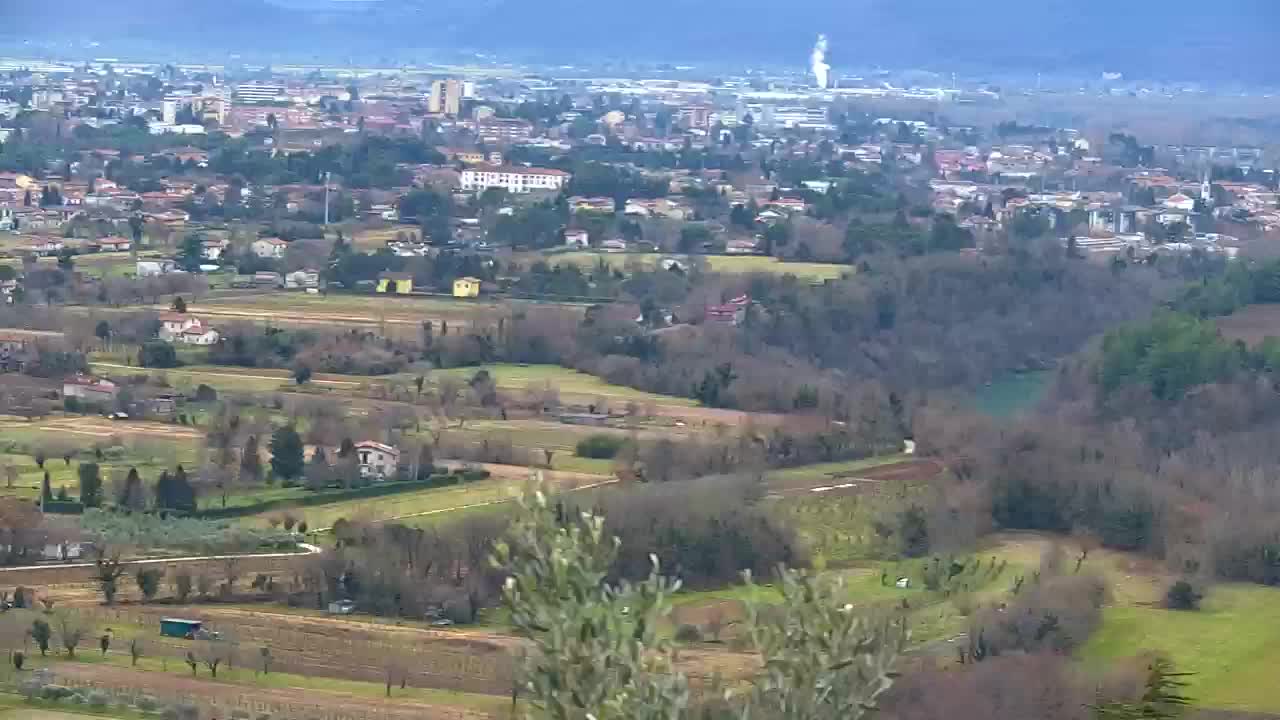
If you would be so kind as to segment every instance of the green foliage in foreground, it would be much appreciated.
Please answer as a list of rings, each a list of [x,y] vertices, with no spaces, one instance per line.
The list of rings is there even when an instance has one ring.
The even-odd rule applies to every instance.
[[[750,607],[749,637],[764,661],[763,669],[746,689],[726,692],[722,703],[696,708],[691,705],[687,678],[673,670],[673,645],[658,635],[680,582],[663,577],[655,557],[649,577],[640,583],[607,583],[607,571],[618,552],[619,540],[604,536],[604,519],[587,513],[576,519],[564,519],[541,492],[522,499],[509,541],[497,545],[493,563],[509,575],[503,592],[513,627],[534,643],[522,666],[528,717],[561,720],[638,718],[660,720],[706,717],[745,720],[857,720],[872,710],[874,701],[893,681],[891,668],[907,637],[900,626],[872,622],[837,602],[838,586],[783,568],[779,583],[784,603],[774,608]]]
[[[1095,717],[1099,720],[1162,720],[1176,718],[1184,713],[1191,702],[1182,692],[1186,685],[1183,678],[1187,677],[1188,673],[1175,672],[1173,664],[1166,659],[1157,658],[1148,666],[1142,697],[1136,702],[1129,703],[1117,702],[1108,703],[1095,707]]]

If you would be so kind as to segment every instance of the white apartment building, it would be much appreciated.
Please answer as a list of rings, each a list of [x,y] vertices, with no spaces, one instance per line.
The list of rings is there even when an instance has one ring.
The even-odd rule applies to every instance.
[[[776,127],[799,128],[823,128],[829,126],[829,121],[826,109],[818,107],[813,108],[796,106],[772,107],[766,106],[762,124]]]
[[[433,114],[443,114],[456,117],[461,111],[461,101],[464,95],[464,86],[462,81],[453,79],[437,80],[432,83],[430,95],[428,99],[428,111]]]
[[[248,83],[237,86],[234,96],[236,101],[246,103],[262,103],[278,101],[285,95],[286,87],[278,84],[258,83]]]
[[[463,170],[461,174],[461,188],[465,191],[480,191],[495,187],[503,188],[514,194],[542,191],[559,191],[571,177],[569,173],[553,169],[505,166],[478,166]]]

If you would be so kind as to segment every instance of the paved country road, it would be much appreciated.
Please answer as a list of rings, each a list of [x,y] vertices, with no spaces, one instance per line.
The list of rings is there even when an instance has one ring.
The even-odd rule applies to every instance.
[[[151,558],[123,561],[122,565],[171,564],[189,562],[199,562],[235,559],[240,560],[291,558],[323,552],[321,547],[307,543],[297,543],[304,552],[300,553],[283,552],[277,553],[233,554],[168,557],[160,558]],[[4,567],[0,567],[0,573],[7,572],[75,568],[95,568],[94,562],[59,563],[53,562],[45,564]]]

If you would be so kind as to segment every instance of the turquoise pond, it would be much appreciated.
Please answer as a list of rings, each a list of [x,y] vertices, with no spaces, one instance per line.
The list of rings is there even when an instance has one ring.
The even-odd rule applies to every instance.
[[[998,379],[978,390],[973,397],[974,407],[982,412],[995,417],[1004,418],[1011,417],[1031,408],[1038,403],[1046,391],[1053,377],[1052,371],[1035,371],[1033,372],[1014,373]]]

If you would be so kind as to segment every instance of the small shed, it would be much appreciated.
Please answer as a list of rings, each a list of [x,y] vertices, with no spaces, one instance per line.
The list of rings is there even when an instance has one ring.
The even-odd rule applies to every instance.
[[[192,638],[202,629],[202,621],[185,619],[171,618],[162,618],[160,622],[160,631],[163,636],[179,638]]]
[[[453,286],[453,296],[459,298],[474,298],[479,296],[481,285],[480,279],[469,276],[455,279]]]
[[[355,604],[352,600],[345,599],[328,603],[328,613],[333,614],[348,615],[353,613],[355,609]]]
[[[410,294],[413,289],[413,277],[412,273],[402,272],[382,272],[378,277],[378,283],[376,291],[380,293],[405,294]]]

